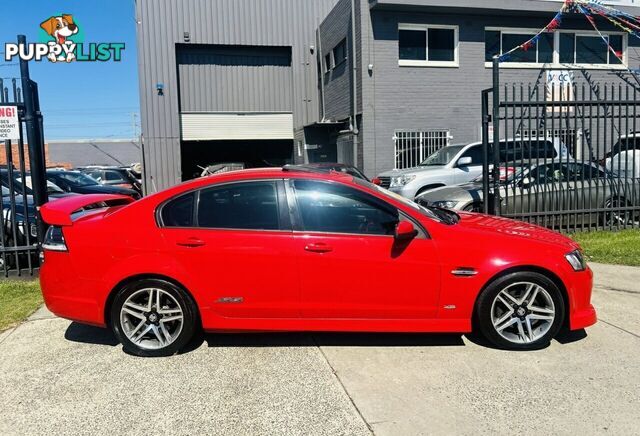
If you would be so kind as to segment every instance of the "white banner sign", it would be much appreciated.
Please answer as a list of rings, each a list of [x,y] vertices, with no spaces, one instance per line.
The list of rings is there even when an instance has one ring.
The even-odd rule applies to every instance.
[[[16,106],[0,106],[0,141],[3,142],[6,140],[18,140],[20,135],[20,127],[18,117],[18,111]]]
[[[569,102],[574,100],[573,86],[574,78],[573,71],[563,70],[547,70],[546,85],[546,100],[556,102]],[[573,106],[562,106],[553,106],[552,112],[573,111]]]

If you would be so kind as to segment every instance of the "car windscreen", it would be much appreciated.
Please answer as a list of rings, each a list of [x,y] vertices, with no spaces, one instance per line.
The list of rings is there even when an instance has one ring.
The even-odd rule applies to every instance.
[[[99,183],[94,179],[82,173],[78,172],[59,172],[54,174],[59,178],[71,185],[81,187],[98,185]]]
[[[453,160],[458,153],[462,150],[465,145],[453,145],[444,147],[438,150],[425,159],[424,161],[420,163],[420,166],[442,166],[447,164]]]

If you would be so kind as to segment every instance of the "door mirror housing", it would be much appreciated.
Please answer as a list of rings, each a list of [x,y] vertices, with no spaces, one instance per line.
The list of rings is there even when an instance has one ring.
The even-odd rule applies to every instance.
[[[465,156],[458,159],[457,166],[459,167],[463,167],[468,166],[472,164],[472,158],[469,156]]]
[[[413,224],[409,221],[400,221],[396,226],[394,236],[395,240],[400,241],[408,241],[414,238],[418,233]]]

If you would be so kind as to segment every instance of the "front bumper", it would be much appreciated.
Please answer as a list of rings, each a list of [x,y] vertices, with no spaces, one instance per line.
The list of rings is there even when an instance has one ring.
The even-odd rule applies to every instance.
[[[595,308],[591,303],[591,299],[593,286],[593,273],[589,267],[584,271],[572,273],[570,284],[567,289],[569,293],[569,330],[576,330],[591,326],[597,322],[597,316]]]

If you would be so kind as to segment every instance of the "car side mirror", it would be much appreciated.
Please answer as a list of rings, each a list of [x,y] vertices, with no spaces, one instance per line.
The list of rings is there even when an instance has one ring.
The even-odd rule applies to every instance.
[[[457,166],[460,167],[468,166],[472,164],[472,159],[470,156],[466,156],[459,159],[458,158]]]
[[[396,241],[408,241],[413,239],[418,233],[413,224],[409,221],[400,221],[396,226],[395,230],[394,237]]]
[[[521,180],[520,185],[522,188],[526,189],[530,187],[532,183],[531,179],[527,177],[526,177]]]

